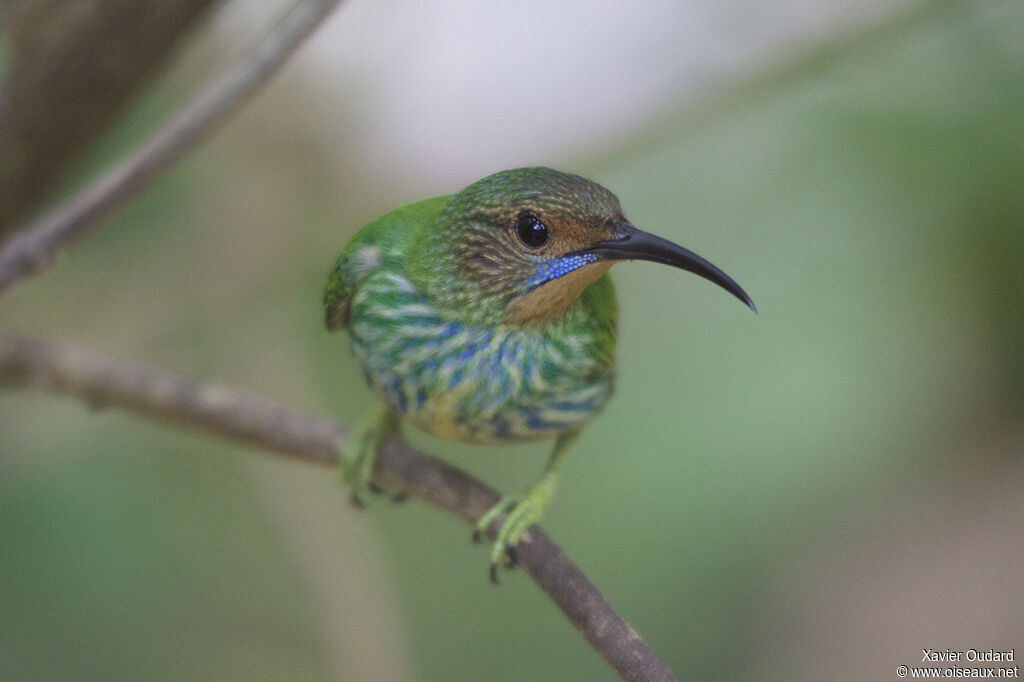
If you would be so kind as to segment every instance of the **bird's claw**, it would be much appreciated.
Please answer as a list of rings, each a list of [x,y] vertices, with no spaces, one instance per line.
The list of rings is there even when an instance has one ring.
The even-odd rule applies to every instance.
[[[490,578],[492,583],[499,584],[498,573],[500,568],[511,569],[518,565],[517,547],[528,528],[540,519],[546,500],[530,491],[522,497],[505,497],[485,513],[477,522],[473,534],[473,542],[481,542],[493,522],[501,516],[505,516],[497,530],[490,557]]]
[[[361,433],[342,448],[339,459],[343,479],[351,490],[351,503],[358,508],[363,508],[367,507],[366,496],[367,492],[379,493],[379,487],[372,482],[373,466],[377,451],[371,446],[370,439]]]
[[[354,507],[366,508],[366,493],[383,494],[389,492],[373,480],[375,461],[381,445],[395,430],[394,419],[390,412],[375,416],[372,422],[355,432],[342,448],[339,454],[339,462],[343,478],[352,491],[351,498]],[[391,493],[393,502],[403,501],[407,496],[402,493]]]

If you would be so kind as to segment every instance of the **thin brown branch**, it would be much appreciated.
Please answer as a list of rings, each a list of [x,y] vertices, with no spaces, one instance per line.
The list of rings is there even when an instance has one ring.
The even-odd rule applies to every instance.
[[[341,0],[298,0],[276,23],[254,49],[208,86],[151,138],[63,205],[13,236],[0,250],[0,294],[15,282],[49,266],[69,242],[96,224],[114,208],[149,184],[167,166],[189,149],[213,133],[268,80],[304,40],[338,4]]]
[[[111,358],[91,351],[59,343],[24,339],[0,339],[0,383],[32,387],[78,398],[94,405],[115,406],[175,423],[191,429],[202,429],[277,453],[320,465],[336,465],[338,451],[347,434],[340,424],[290,410],[226,388],[191,380],[139,363]],[[675,680],[672,673],[647,645],[637,632],[619,615],[561,549],[537,526],[530,527],[517,551],[520,566],[536,581],[587,639],[625,680]],[[500,498],[497,492],[463,472],[435,458],[415,450],[400,441],[390,441],[379,455],[374,476],[378,485],[427,501],[473,523]]]

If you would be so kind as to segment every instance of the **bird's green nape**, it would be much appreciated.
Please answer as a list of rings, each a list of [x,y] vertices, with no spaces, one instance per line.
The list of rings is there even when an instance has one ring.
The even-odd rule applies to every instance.
[[[353,352],[372,390],[383,401],[382,413],[348,441],[340,459],[357,500],[369,486],[376,449],[404,424],[412,424],[440,437],[466,442],[503,443],[554,438],[556,445],[543,476],[520,497],[507,498],[479,520],[477,537],[494,522],[498,525],[492,557],[492,578],[498,565],[514,563],[514,548],[529,526],[538,520],[553,495],[557,475],[569,446],[587,423],[603,409],[613,391],[617,304],[607,269],[623,260],[646,260],[688,270],[723,287],[753,309],[752,301],[737,283],[712,264],[683,247],[635,228],[625,217],[617,198],[607,189],[584,178],[545,168],[524,168],[493,174],[452,195],[409,204],[367,225],[354,236],[337,259],[324,292],[325,321],[329,329],[348,328]]]

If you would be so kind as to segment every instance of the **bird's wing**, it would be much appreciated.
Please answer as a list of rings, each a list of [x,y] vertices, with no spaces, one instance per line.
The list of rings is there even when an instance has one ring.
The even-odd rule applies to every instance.
[[[377,221],[365,227],[352,239],[339,256],[330,274],[324,292],[323,300],[325,307],[325,323],[328,329],[332,331],[348,326],[351,300],[359,284],[375,269],[380,265],[379,257],[375,258],[375,254],[379,254],[379,248],[372,243],[373,229],[381,221]]]
[[[349,242],[339,256],[329,276],[323,297],[325,308],[325,324],[330,331],[348,327],[351,301],[358,286],[372,273],[382,267],[402,268],[405,257],[418,228],[434,218],[448,197],[437,197],[405,206],[374,221],[362,228]]]

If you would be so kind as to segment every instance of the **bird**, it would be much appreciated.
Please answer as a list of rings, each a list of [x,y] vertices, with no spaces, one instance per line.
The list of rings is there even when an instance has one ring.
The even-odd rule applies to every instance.
[[[604,408],[614,390],[618,303],[608,269],[615,263],[639,259],[687,270],[722,287],[757,313],[751,297],[723,271],[685,247],[641,230],[627,220],[617,197],[600,183],[542,166],[496,172],[450,195],[423,200],[397,209],[361,228],[344,247],[329,274],[323,297],[326,328],[348,330],[352,352],[370,388],[383,405],[341,448],[342,473],[358,505],[372,489],[374,460],[382,445],[409,424],[443,439],[469,443],[500,444],[552,439],[554,444],[541,476],[520,495],[505,496],[478,519],[472,537],[479,542],[494,522],[499,522],[490,555],[490,578],[498,583],[498,569],[516,566],[516,547],[529,527],[540,519],[552,499],[566,454],[584,427]]]

